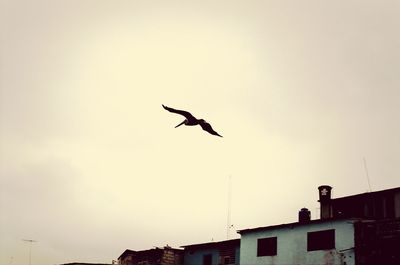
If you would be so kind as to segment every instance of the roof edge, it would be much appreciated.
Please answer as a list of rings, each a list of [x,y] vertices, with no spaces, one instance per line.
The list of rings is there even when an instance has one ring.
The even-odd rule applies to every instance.
[[[258,231],[274,229],[284,228],[288,227],[301,226],[305,225],[323,223],[327,222],[348,221],[355,221],[366,220],[368,219],[358,218],[330,218],[328,219],[321,219],[311,220],[307,222],[297,222],[287,223],[275,225],[260,227],[252,228],[237,230],[237,233],[242,234],[240,235],[244,234]]]
[[[229,244],[236,243],[236,242],[240,243],[240,238],[236,239],[224,240],[223,241],[209,242],[196,244],[186,245],[181,246],[179,247],[185,248],[202,247],[211,246],[215,246],[225,244]]]

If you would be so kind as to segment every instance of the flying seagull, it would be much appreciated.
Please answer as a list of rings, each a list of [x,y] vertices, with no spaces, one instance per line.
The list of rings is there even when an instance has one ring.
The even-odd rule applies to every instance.
[[[164,109],[165,109],[170,112],[174,113],[179,114],[185,117],[185,120],[176,126],[174,127],[176,128],[182,125],[191,126],[200,125],[202,128],[204,130],[211,134],[221,137],[223,137],[215,131],[213,129],[209,123],[208,123],[203,119],[199,119],[195,118],[192,114],[186,111],[174,109],[166,106],[162,105]]]

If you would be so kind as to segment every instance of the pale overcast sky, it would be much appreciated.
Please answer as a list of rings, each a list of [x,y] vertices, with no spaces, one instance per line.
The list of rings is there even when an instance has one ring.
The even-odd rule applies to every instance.
[[[138,250],[167,245],[175,246],[226,239],[228,203],[228,178],[232,176],[231,220],[234,227],[230,237],[238,237],[234,230],[296,221],[299,208],[308,207],[314,219],[318,216],[317,187],[322,184],[333,185],[333,196],[337,197],[366,192],[369,188],[363,161],[365,156],[372,191],[400,186],[400,0],[290,1],[200,1],[0,0],[0,93],[0,264],[28,265],[29,245],[21,239],[38,240],[32,246],[32,265],[49,265],[70,262],[110,262],[128,248]],[[190,111],[197,117],[207,119],[224,138],[215,137],[196,127],[173,127],[184,119],[161,108],[161,104]]]

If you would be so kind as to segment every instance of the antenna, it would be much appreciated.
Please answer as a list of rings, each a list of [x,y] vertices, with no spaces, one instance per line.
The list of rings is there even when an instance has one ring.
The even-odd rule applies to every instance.
[[[231,201],[232,189],[231,176],[229,176],[228,181],[228,203],[227,220],[227,239],[231,238],[230,237],[230,230],[232,226],[231,223]]]
[[[22,241],[28,242],[30,243],[29,254],[29,265],[31,265],[31,255],[32,243],[38,242],[38,241],[31,239],[22,239]]]
[[[369,192],[372,192],[371,186],[370,184],[370,180],[368,171],[367,164],[365,157],[363,157],[364,167],[366,175],[369,188]]]

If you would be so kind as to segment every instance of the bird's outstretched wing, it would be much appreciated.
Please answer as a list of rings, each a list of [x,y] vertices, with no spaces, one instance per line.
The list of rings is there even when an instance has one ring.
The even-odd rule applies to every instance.
[[[186,111],[174,109],[175,108],[171,108],[164,105],[162,105],[164,109],[165,109],[170,112],[182,115],[187,119],[189,120],[194,119],[196,118],[190,113]]]
[[[219,134],[215,131],[213,129],[210,124],[204,121],[203,123],[202,121],[199,125],[203,128],[202,129],[208,132],[213,135],[220,136],[218,137],[223,137],[223,136]]]

